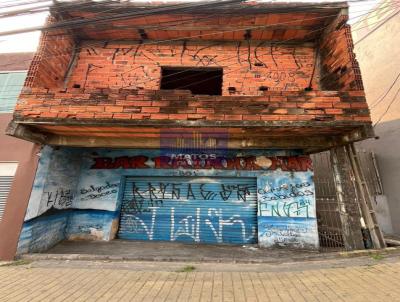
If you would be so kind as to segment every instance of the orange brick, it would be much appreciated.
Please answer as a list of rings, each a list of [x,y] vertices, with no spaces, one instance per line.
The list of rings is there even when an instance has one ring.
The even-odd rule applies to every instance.
[[[368,116],[356,116],[352,119],[355,121],[366,122],[371,122],[371,118]]]
[[[343,110],[341,109],[325,109],[325,113],[328,114],[332,114],[336,115],[343,114]]]
[[[103,106],[86,106],[86,110],[89,112],[103,112],[105,109],[105,107]]]
[[[168,118],[173,120],[177,119],[175,120],[186,120],[188,116],[187,114],[169,114]]]
[[[116,113],[123,112],[123,107],[121,106],[105,106],[105,112],[114,112]]]
[[[113,116],[113,114],[111,113],[95,113],[95,118],[101,119],[105,118],[103,119],[112,118]]]
[[[158,113],[154,113],[156,114],[151,114],[150,118],[153,119],[157,120],[161,120],[168,119],[169,114],[168,116],[168,114]]]
[[[40,112],[40,117],[49,118],[56,118],[58,114],[57,112],[42,112],[41,114]]]
[[[224,115],[224,119],[227,120],[242,120],[242,115],[236,114],[232,114],[230,115]]]
[[[277,115],[262,115],[261,118],[261,120],[266,121],[280,120],[279,119],[279,117],[281,116]]]
[[[157,113],[161,110],[160,109],[159,107],[142,107],[142,113]]]
[[[301,108],[309,109],[317,107],[316,106],[316,104],[314,103],[308,102],[310,103],[298,103],[298,107]]]
[[[94,113],[77,113],[76,116],[77,119],[87,119],[92,118],[94,117]]]
[[[352,106],[350,105],[352,104],[343,102],[339,102],[334,104],[334,108],[343,108],[341,109],[345,108],[349,108]]]
[[[368,109],[368,104],[365,102],[354,102],[352,103],[351,104],[351,108],[364,109]]]
[[[260,120],[261,118],[259,114],[254,114],[256,115],[243,115],[243,120]]]
[[[214,108],[197,108],[197,113],[212,113],[216,112],[214,110]]]
[[[131,117],[132,115],[128,113],[114,113],[113,116],[114,119],[131,119]]]
[[[282,109],[277,109],[272,112],[275,114],[287,114],[288,112],[288,110],[286,109],[280,108]]]

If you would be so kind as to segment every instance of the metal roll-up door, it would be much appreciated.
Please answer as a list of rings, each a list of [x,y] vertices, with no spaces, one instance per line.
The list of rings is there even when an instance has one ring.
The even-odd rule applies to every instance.
[[[11,187],[17,167],[17,163],[0,163],[0,222],[1,220],[5,210],[7,200]]]
[[[256,178],[230,178],[198,177],[194,178],[164,177],[130,177],[126,180],[121,209],[120,225],[118,235],[122,239],[175,241],[205,243],[221,243],[240,244],[257,242],[257,205]]]

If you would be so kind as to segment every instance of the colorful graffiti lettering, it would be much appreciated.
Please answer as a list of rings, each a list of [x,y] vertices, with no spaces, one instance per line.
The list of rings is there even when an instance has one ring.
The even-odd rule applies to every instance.
[[[280,169],[283,171],[312,171],[312,163],[310,158],[306,156],[283,157],[247,156],[230,158],[204,154],[204,156],[196,154],[179,154],[171,156],[159,156],[151,158],[142,155],[129,157],[125,156],[113,158],[111,157],[100,157],[94,158],[94,163],[90,169],[147,169],[151,168],[162,169],[176,169],[180,168],[187,169],[207,169],[238,170],[275,170]]]

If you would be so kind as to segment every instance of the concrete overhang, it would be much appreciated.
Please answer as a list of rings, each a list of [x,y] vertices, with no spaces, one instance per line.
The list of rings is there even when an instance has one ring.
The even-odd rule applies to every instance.
[[[170,120],[166,121],[148,120],[115,121],[103,120],[90,121],[80,120],[41,120],[36,118],[31,120],[25,119],[21,121],[15,120],[11,122],[6,134],[36,143],[57,146],[84,147],[135,148],[160,148],[160,141],[170,140],[171,145],[178,139],[186,134],[198,133],[205,134],[209,137],[215,137],[216,148],[245,149],[299,149],[307,153],[313,153],[354,142],[374,137],[373,129],[370,123],[354,122],[321,122],[247,121],[234,122],[230,121],[184,121]]]

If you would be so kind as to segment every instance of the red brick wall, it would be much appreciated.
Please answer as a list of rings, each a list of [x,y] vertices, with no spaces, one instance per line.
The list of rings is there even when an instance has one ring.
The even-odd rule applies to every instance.
[[[33,118],[105,119],[134,120],[142,119],[165,120],[218,120],[235,121],[239,120],[268,121],[358,121],[369,122],[370,118],[364,94],[360,91],[348,92],[329,92],[315,91],[307,92],[303,91],[295,92],[265,92],[263,96],[192,96],[189,91],[165,90],[103,89],[88,89],[70,89],[62,91],[32,90],[32,93],[22,94],[16,109],[16,115],[22,118],[26,117]]]
[[[321,74],[320,85],[323,90],[339,90],[343,91],[356,90],[364,90],[359,65],[355,57],[353,50],[354,47],[351,32],[350,26],[345,24],[347,20],[347,16],[343,16],[340,18],[327,29],[321,40],[319,48],[321,59]]]
[[[57,30],[58,31],[43,32],[40,39],[38,49],[31,63],[25,82],[25,87],[50,88],[61,87],[64,83],[66,73],[72,58],[75,46],[74,41],[71,35],[69,35],[67,31]],[[49,17],[46,23],[48,25],[55,21],[55,19]]]
[[[303,90],[309,86],[314,69],[315,54],[313,46],[273,46],[257,43],[250,45],[246,42],[240,43],[185,43],[181,42],[168,45],[164,44],[155,45],[143,44],[108,44],[104,46],[94,42],[88,42],[80,51],[76,66],[68,82],[68,88],[78,85],[82,88],[140,88],[156,90],[160,87],[161,66],[212,67],[222,67],[224,73],[222,95],[229,95],[228,87],[235,87],[237,95],[262,95],[259,87],[264,86],[273,91],[296,91]]]

